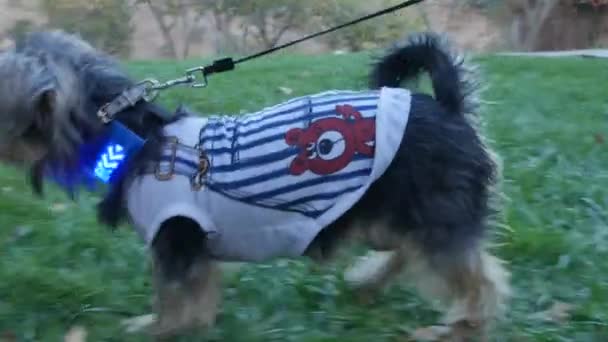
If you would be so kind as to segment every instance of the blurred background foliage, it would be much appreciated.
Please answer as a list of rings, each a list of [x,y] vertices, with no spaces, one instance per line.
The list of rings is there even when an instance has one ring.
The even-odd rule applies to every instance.
[[[0,0],[1,17],[0,40],[7,46],[21,39],[26,32],[41,28],[59,28],[78,33],[98,46],[123,58],[150,59],[161,58],[180,59],[222,54],[242,54],[273,46],[302,35],[345,22],[354,18],[399,2],[399,0],[310,0],[306,1],[292,0],[125,0]],[[358,51],[378,47],[401,37],[409,32],[430,29],[447,33],[465,48],[482,51],[497,50],[529,51],[588,48],[606,46],[608,42],[608,0],[427,0],[424,4],[357,25],[347,30],[342,30],[297,48],[299,52]]]

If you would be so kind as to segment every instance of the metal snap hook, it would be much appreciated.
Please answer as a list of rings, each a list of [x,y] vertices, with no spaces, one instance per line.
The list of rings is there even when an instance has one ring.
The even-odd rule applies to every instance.
[[[150,78],[142,81],[138,83],[138,86],[144,85],[145,87],[144,94],[142,98],[147,102],[151,102],[155,100],[158,96],[160,91],[159,87],[161,84],[158,80]]]
[[[197,67],[189,69],[186,71],[186,75],[195,78],[195,73],[200,72],[203,77],[203,81],[199,83],[195,83],[191,84],[192,89],[193,88],[203,88],[207,87],[208,84],[207,77],[205,70],[207,68],[203,67]]]

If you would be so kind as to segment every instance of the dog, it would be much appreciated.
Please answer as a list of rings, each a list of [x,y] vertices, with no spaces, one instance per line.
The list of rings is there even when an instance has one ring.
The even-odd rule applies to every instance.
[[[32,189],[42,195],[45,182],[53,179],[72,194],[92,182],[82,168],[99,149],[98,137],[107,136],[109,120],[144,143],[116,169],[97,209],[100,222],[113,228],[128,219],[149,246],[154,272],[156,320],[153,333],[166,337],[192,327],[213,326],[221,300],[219,264],[225,261],[262,262],[280,257],[305,257],[321,262],[333,258],[339,248],[352,241],[363,242],[372,251],[345,272],[345,280],[361,291],[376,291],[401,274],[405,274],[425,298],[445,303],[443,323],[450,328],[448,338],[459,340],[474,336],[487,337],[492,326],[505,310],[509,296],[509,273],[502,261],[488,252],[492,221],[500,211],[496,202],[501,169],[497,158],[478,128],[478,85],[474,69],[460,57],[443,37],[432,33],[419,33],[392,47],[371,66],[368,91],[335,90],[299,97],[252,114],[202,116],[181,106],[175,113],[145,99],[121,106],[108,121],[102,120],[104,111],[137,85],[111,56],[99,51],[77,36],[60,31],[32,32],[22,43],[0,55],[0,160],[30,170]],[[426,72],[430,77],[434,95],[402,89],[403,82],[417,79]]]

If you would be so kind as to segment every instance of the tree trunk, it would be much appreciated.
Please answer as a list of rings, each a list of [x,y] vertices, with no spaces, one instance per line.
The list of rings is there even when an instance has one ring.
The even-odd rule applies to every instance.
[[[528,28],[527,37],[524,39],[523,44],[524,48],[529,51],[534,49],[538,43],[540,36],[540,34],[547,20],[554,10],[559,5],[559,1],[553,0],[537,0],[535,4],[528,1],[528,7],[525,12],[526,16],[525,20]]]
[[[157,23],[162,35],[166,45],[168,47],[173,58],[178,59],[178,54],[175,42],[171,34],[172,26],[176,23],[170,24],[166,23],[162,10],[153,4],[151,0],[145,0],[154,17]]]
[[[515,48],[529,51],[546,50],[559,50],[588,48],[600,40],[602,34],[608,26],[608,9],[604,7],[581,6],[572,1],[544,0],[509,0],[511,15],[510,38]]]

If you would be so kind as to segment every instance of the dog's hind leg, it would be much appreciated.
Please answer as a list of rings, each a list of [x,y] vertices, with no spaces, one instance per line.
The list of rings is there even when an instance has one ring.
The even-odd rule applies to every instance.
[[[359,290],[374,291],[379,290],[389,283],[392,278],[400,273],[405,263],[405,256],[401,250],[392,250],[390,251],[371,251],[356,260],[344,273],[344,279],[350,286]]]
[[[508,283],[509,275],[499,259],[489,254],[480,247],[464,250],[430,255],[424,252],[409,255],[407,259],[406,274],[408,281],[414,283],[419,293],[427,299],[440,301],[448,306],[442,323],[449,327],[450,341],[465,341],[472,337],[480,337],[485,341],[493,323],[498,319],[503,311],[510,291]]]
[[[409,283],[414,285],[421,296],[431,302],[438,302],[445,307],[445,316],[442,323],[449,327],[446,331],[448,341],[464,341],[473,336],[485,338],[492,324],[500,315],[504,308],[505,301],[509,295],[509,275],[499,259],[489,254],[481,247],[468,248],[449,251],[440,251],[430,252],[414,240],[407,239],[402,241],[400,248],[387,251],[373,251],[358,260],[345,274],[345,280],[353,287],[365,294],[382,288],[392,279],[402,275]]]
[[[387,227],[385,223],[370,224],[367,230],[360,227],[360,233],[359,238],[365,242],[367,246],[373,249],[365,255],[358,258],[344,273],[344,279],[350,286],[359,290],[368,292],[380,290],[384,287],[396,276],[400,273],[405,265],[407,255],[407,251],[401,247],[401,242],[403,238]]]

